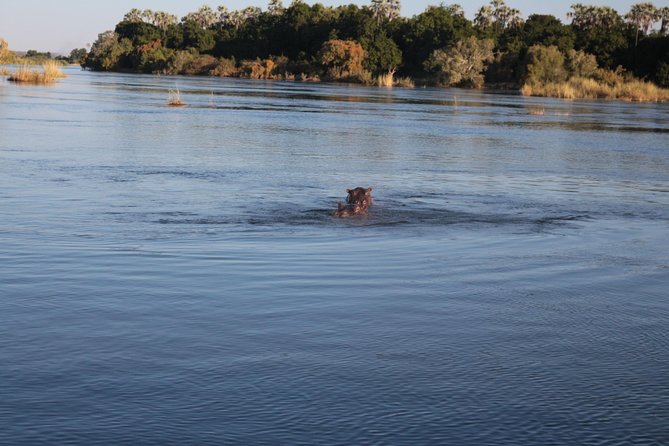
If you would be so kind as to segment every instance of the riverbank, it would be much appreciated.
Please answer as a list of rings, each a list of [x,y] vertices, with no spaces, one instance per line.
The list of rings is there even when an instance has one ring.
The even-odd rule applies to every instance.
[[[290,66],[287,61],[278,63],[271,59],[251,61],[243,61],[237,65],[233,59],[218,59],[211,57],[203,62],[201,57],[197,63],[187,64],[175,72],[166,71],[160,74],[169,75],[188,75],[232,78],[319,83],[348,83],[368,86],[409,88],[424,87],[452,88],[441,84],[434,79],[423,77],[415,79],[387,74],[374,77],[369,73],[357,76],[328,77],[310,65],[300,65],[306,70],[296,74],[288,69]],[[486,83],[483,87],[484,91],[492,92],[517,93],[524,96],[547,97],[570,100],[587,99],[603,99],[633,102],[662,102],[669,101],[669,89],[662,88],[648,82],[610,70],[600,70],[598,79],[593,78],[575,77],[564,82],[542,83],[526,83],[522,85],[515,83]],[[131,74],[141,74],[133,71],[124,70],[120,72]]]

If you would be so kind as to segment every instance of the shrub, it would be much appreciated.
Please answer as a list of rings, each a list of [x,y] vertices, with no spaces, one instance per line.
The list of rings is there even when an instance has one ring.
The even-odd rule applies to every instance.
[[[565,59],[563,55],[556,46],[552,46],[534,45],[528,49],[526,58],[525,75],[525,84],[541,84],[563,82],[567,79],[567,72],[565,68]]]
[[[169,66],[174,50],[162,46],[160,41],[157,40],[152,42],[136,47],[130,56],[134,68],[145,73],[164,73],[169,71]]]
[[[566,67],[571,77],[590,77],[594,74],[598,67],[596,58],[594,55],[588,54],[582,51],[576,51],[572,49],[567,52]]]
[[[602,68],[596,69],[593,74],[593,78],[603,84],[610,86],[614,86],[623,82],[625,79],[623,75],[624,71],[620,66],[615,70],[610,70]]]
[[[494,60],[493,50],[494,42],[489,39],[480,40],[473,36],[466,39],[458,41],[455,45],[448,48],[435,50],[430,57],[424,64],[426,69],[436,71],[441,83],[448,86],[455,85],[469,86],[480,89],[484,83],[484,73],[488,64]]]
[[[217,68],[219,63],[218,59],[210,55],[198,55],[193,58],[183,69],[183,74],[196,75],[207,75]]]
[[[354,78],[358,77],[364,74],[363,64],[366,56],[366,52],[359,43],[351,40],[343,40],[333,39],[325,42],[322,47],[319,53],[319,59],[322,65],[326,68],[328,77],[333,80],[340,80]]]
[[[253,79],[274,79],[274,71],[276,64],[272,59],[267,59],[263,60],[258,59],[254,60],[242,61],[240,69],[241,75]]]
[[[663,62],[658,65],[658,68],[656,74],[656,78],[657,84],[664,88],[669,87],[669,63]]]
[[[196,53],[194,51],[184,50],[179,50],[172,53],[167,65],[167,72],[171,74],[184,74],[188,66],[193,62],[196,57]]]
[[[215,76],[226,77],[234,77],[239,75],[239,70],[237,66],[236,62],[234,58],[220,58],[217,66],[211,70],[210,74]]]

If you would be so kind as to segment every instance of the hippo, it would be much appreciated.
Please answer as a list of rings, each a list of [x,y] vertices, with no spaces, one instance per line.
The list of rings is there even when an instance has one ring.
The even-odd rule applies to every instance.
[[[338,203],[338,209],[332,215],[336,217],[349,217],[366,213],[369,207],[372,205],[373,201],[371,196],[372,188],[367,188],[357,187],[353,189],[347,189],[347,193],[346,204]]]

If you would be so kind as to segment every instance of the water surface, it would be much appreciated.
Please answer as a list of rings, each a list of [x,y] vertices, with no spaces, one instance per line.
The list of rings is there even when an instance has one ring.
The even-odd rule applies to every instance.
[[[458,90],[371,88],[314,84],[90,73],[68,68],[68,78],[51,87],[19,86],[0,80],[0,425],[0,444],[458,444],[481,445],[669,444],[669,256],[669,107],[665,104],[563,101]],[[339,220],[328,215],[354,186],[374,187],[375,204],[367,217]],[[187,107],[166,107],[168,91],[178,87]]]

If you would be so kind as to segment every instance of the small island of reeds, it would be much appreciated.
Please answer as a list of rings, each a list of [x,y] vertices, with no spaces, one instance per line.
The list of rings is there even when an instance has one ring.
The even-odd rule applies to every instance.
[[[53,61],[48,61],[41,65],[41,70],[28,65],[20,65],[14,72],[9,74],[8,81],[20,83],[35,84],[49,84],[53,83],[58,79],[66,77],[57,62]]]

